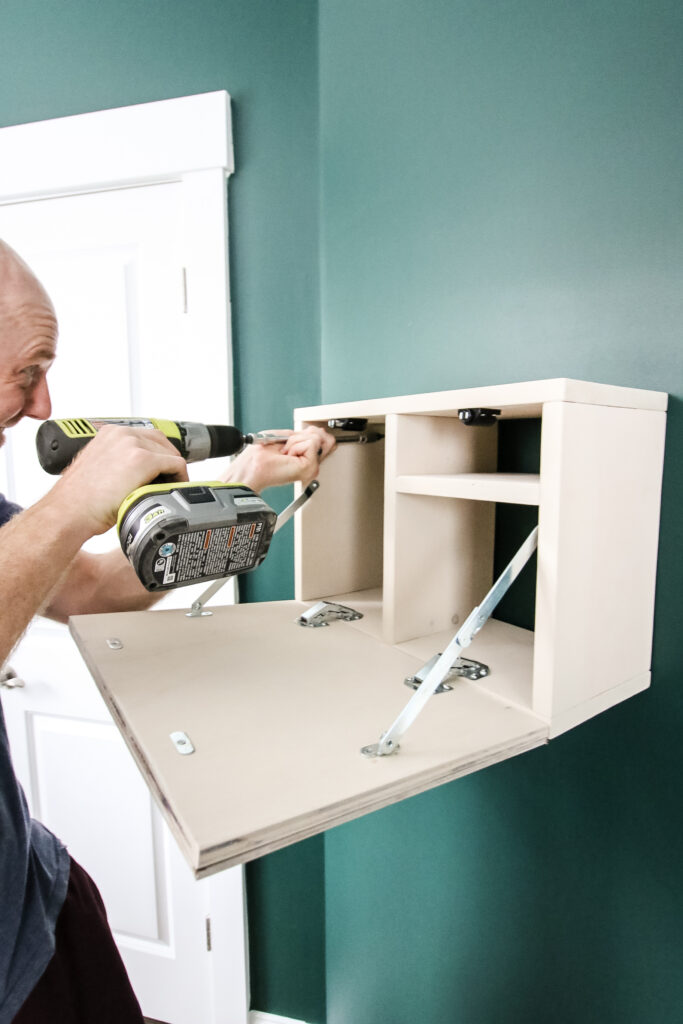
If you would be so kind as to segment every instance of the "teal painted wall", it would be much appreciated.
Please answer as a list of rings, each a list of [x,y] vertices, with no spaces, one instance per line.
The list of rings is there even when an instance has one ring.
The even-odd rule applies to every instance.
[[[233,93],[237,173],[229,185],[238,420],[248,427],[284,422],[296,404],[565,374],[671,391],[652,690],[538,751],[360,820],[248,867],[254,1006],[319,1023],[333,1024],[547,1024],[672,1024],[680,1019],[683,899],[679,868],[683,855],[679,598],[682,566],[679,510],[683,496],[683,372],[681,346],[681,7],[661,0],[548,2],[544,0],[389,0],[320,2],[308,0],[121,0],[98,6],[79,0],[0,0],[0,125],[222,88]],[[283,597],[291,594],[291,545],[281,544],[246,589],[248,597]],[[318,259],[318,127],[321,147],[322,259]]]
[[[119,0],[99,4],[85,0],[0,0],[0,126],[222,89],[232,93],[236,170],[229,187],[234,345],[238,422],[248,430],[289,424],[293,407],[319,402],[318,171],[317,6],[314,0]],[[248,889],[252,927],[251,981],[254,1006],[312,1020],[324,1018],[324,927],[322,885],[322,839],[302,845],[296,858],[284,854],[248,868]],[[249,597],[274,598],[292,596],[292,544],[283,534],[246,590]]]
[[[322,376],[324,401],[556,376],[569,376],[670,391],[652,689],[539,750],[331,831],[325,837],[328,1024],[644,1024],[673,1024],[681,1019],[683,943],[683,775],[680,600],[682,575],[683,410],[683,135],[681,131],[683,7],[664,0],[485,0],[320,1],[322,236]]]

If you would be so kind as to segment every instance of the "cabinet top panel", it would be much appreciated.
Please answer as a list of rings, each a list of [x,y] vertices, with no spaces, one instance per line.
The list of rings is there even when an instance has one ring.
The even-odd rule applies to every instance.
[[[403,396],[338,403],[297,409],[294,414],[298,420],[319,420],[343,416],[382,417],[388,414],[454,415],[460,407],[499,407],[504,418],[541,416],[543,403],[552,402],[565,402],[659,411],[667,411],[668,394],[662,392],[615,386],[562,378],[541,381],[515,383]]]

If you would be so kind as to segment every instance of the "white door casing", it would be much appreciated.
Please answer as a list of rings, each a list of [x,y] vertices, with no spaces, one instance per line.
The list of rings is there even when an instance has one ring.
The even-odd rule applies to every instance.
[[[215,93],[0,130],[0,234],[28,260],[53,296],[60,322],[59,358],[50,376],[54,416],[134,414],[210,422],[232,422],[226,180],[232,169],[229,96]],[[192,878],[160,818],[65,628],[38,618],[11,660],[26,686],[2,694],[17,769],[35,813],[58,833],[100,884],[115,933],[145,1014],[175,1024],[244,1024],[248,1013],[243,875],[239,868],[197,884]],[[52,484],[35,462],[35,423],[28,421],[11,431],[0,471],[0,486],[21,505],[33,502]],[[184,588],[169,596],[172,604],[189,604],[195,588]],[[213,478],[210,465],[192,467],[193,478]],[[94,550],[113,546],[115,537],[92,542]],[[223,599],[235,599],[226,586]]]

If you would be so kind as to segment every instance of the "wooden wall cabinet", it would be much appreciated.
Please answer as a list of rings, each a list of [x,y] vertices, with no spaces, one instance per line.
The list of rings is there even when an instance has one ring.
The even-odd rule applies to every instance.
[[[182,610],[75,617],[71,630],[146,779],[197,876],[252,858],[538,745],[649,686],[658,531],[667,398],[666,394],[560,379],[300,409],[295,422],[325,424],[329,418],[362,417],[385,436],[381,443],[340,445],[321,467],[319,491],[296,519],[296,601],[218,608],[211,617],[188,619]],[[537,506],[539,527],[534,631],[491,619],[465,653],[490,667],[490,675],[477,681],[458,679],[449,693],[434,695],[392,756],[370,759],[361,755],[361,747],[376,742],[411,696],[403,681],[443,648],[492,583],[496,503]],[[540,474],[498,473],[498,427],[465,426],[457,410],[479,407],[500,409],[500,417],[541,420]],[[358,609],[364,618],[312,630],[296,624],[300,613],[322,598]],[[174,730],[187,733],[195,750],[182,757],[169,738]]]

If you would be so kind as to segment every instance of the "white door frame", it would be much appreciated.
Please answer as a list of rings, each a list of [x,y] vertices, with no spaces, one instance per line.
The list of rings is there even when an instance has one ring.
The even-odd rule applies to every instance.
[[[186,199],[182,241],[184,251],[192,333],[202,338],[202,348],[212,368],[212,381],[224,381],[224,392],[208,406],[201,385],[201,367],[197,367],[197,380],[187,379],[188,406],[182,417],[207,422],[230,422],[233,414],[230,303],[228,266],[227,177],[234,171],[230,96],[222,91],[49,120],[0,129],[0,205],[166,182],[183,182]]]
[[[190,367],[184,368],[187,386],[187,404],[183,418],[208,422],[232,422],[233,414],[230,303],[228,266],[227,177],[234,171],[230,95],[222,91],[73,116],[0,129],[0,205],[168,182],[183,182],[185,199],[182,238],[191,333],[202,338],[203,355],[195,381]],[[239,868],[208,878],[212,911],[213,997],[221,1020],[242,1024],[248,1020],[248,974],[244,877]],[[201,370],[208,362],[212,368],[212,395],[201,387]]]
[[[224,91],[77,115],[0,129],[0,202],[12,202],[146,184],[181,180],[187,172],[221,168],[226,176],[234,171],[230,106],[230,96]]]

